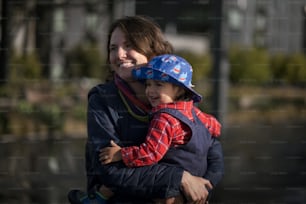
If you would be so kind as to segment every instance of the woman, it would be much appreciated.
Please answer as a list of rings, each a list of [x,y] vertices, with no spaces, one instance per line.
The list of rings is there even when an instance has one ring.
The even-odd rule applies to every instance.
[[[173,48],[165,39],[159,27],[152,20],[139,16],[127,17],[117,20],[111,27],[108,37],[108,62],[110,65],[112,79],[107,83],[96,86],[89,92],[88,101],[88,139],[86,147],[86,166],[88,186],[88,190],[94,199],[100,192],[107,197],[108,193],[114,194],[109,201],[111,203],[121,202],[142,203],[151,201],[154,198],[169,198],[166,202],[171,202],[172,198],[180,195],[182,192],[188,200],[194,201],[199,203],[203,202],[207,199],[208,189],[215,185],[221,178],[223,174],[223,164],[222,155],[212,155],[213,161],[208,160],[208,162],[215,162],[215,165],[211,165],[205,178],[196,177],[180,168],[163,164],[158,164],[150,166],[135,168],[128,168],[121,162],[106,165],[102,165],[99,161],[99,150],[104,147],[109,146],[111,139],[121,146],[139,145],[145,138],[148,126],[148,113],[150,109],[144,93],[144,86],[133,78],[131,72],[133,68],[145,64],[154,56],[173,52]],[[220,143],[216,140],[214,145],[221,147]]]

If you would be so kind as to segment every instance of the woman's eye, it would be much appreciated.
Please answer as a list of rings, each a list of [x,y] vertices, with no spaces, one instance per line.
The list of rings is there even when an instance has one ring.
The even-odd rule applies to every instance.
[[[131,49],[132,47],[133,46],[129,43],[128,43],[125,45],[126,49]]]
[[[115,51],[117,48],[114,46],[112,46],[108,49],[111,51]]]

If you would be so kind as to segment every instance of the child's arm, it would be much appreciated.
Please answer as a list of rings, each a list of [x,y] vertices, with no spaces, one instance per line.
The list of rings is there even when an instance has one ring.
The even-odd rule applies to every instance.
[[[107,164],[113,162],[114,162],[122,160],[121,151],[121,147],[115,143],[112,139],[110,143],[111,147],[107,147],[100,150],[99,159],[99,161],[103,164]]]
[[[177,119],[170,117],[168,113],[162,113],[158,114],[156,113],[151,121],[145,141],[138,146],[134,146],[120,147],[113,142],[110,147],[103,148],[100,152],[99,158],[102,164],[107,164],[111,162],[116,161],[122,160],[125,165],[129,167],[137,167],[155,164],[162,159],[162,158],[166,153],[171,145],[172,137],[174,134],[172,123],[176,122]],[[116,154],[117,159],[113,159],[108,157],[113,155]],[[116,147],[121,149],[112,149]],[[171,119],[171,122],[168,120]]]

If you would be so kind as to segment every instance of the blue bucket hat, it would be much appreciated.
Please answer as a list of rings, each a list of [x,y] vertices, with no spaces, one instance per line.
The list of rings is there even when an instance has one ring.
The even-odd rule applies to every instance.
[[[164,55],[157,56],[151,59],[147,65],[133,70],[132,73],[133,77],[138,80],[143,80],[150,79],[162,81],[172,83],[182,87],[184,87],[188,90],[193,94],[192,99],[195,102],[201,102],[202,96],[195,91],[191,82],[192,80],[192,74],[193,70],[191,65],[187,61],[181,57],[174,55],[166,54]]]

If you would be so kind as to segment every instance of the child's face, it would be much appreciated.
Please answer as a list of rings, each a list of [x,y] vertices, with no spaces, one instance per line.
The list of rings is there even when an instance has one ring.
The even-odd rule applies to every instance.
[[[167,82],[165,82],[154,80],[149,79],[147,80],[146,81],[146,88],[145,92],[148,99],[152,107],[156,107],[158,105],[162,103],[169,103],[174,102],[179,95],[180,95],[183,90],[179,87]]]

